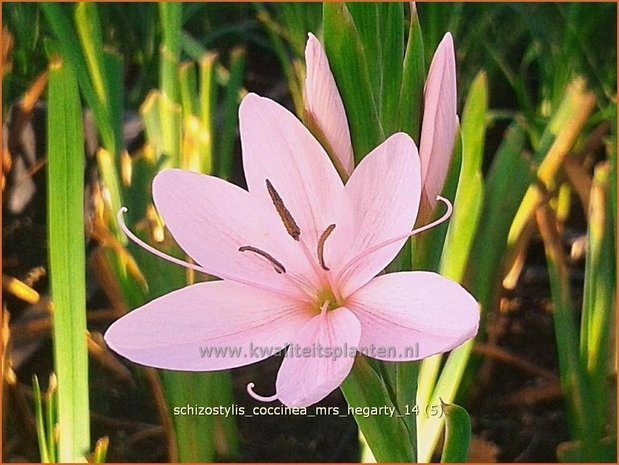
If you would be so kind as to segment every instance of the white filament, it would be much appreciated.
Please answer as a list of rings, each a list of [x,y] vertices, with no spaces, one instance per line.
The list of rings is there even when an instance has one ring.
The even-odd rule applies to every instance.
[[[179,265],[192,270],[207,274],[209,274],[205,269],[199,266],[179,259],[166,254],[149,245],[134,234],[126,225],[124,221],[124,214],[129,210],[125,207],[121,207],[118,212],[117,219],[119,225],[124,234],[135,243],[152,254],[158,257],[177,265]]]
[[[286,292],[280,289],[273,288],[262,284],[249,281],[217,271],[218,272],[212,272],[198,265],[190,263],[164,253],[149,245],[134,234],[126,225],[124,221],[124,215],[127,211],[127,207],[121,207],[118,212],[117,219],[119,226],[123,233],[136,244],[152,254],[174,264],[202,273],[214,276],[241,284],[269,291],[275,294],[298,301],[303,301],[299,297]]]
[[[253,389],[255,385],[253,382],[249,382],[251,383],[248,383],[246,388],[249,395],[253,398],[259,401],[264,402],[272,402],[277,400],[278,398],[277,394],[271,395],[273,396],[268,396],[268,397],[260,395],[254,392]]]
[[[368,255],[377,251],[385,247],[398,242],[402,240],[416,235],[429,229],[436,227],[448,219],[451,215],[453,211],[453,205],[449,200],[441,196],[437,196],[437,200],[442,201],[447,207],[447,211],[438,219],[426,225],[382,242],[371,247],[365,250],[347,262],[342,268],[334,281],[339,284],[341,280],[352,268],[357,263]]]

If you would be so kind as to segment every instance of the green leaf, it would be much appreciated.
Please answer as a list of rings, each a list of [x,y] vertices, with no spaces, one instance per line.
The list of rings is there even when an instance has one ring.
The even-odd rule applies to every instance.
[[[342,3],[325,3],[323,5],[324,37],[326,53],[339,90],[343,100],[350,128],[355,160],[357,164],[384,139],[384,133],[380,122],[377,103],[373,95],[368,63],[358,31],[346,5]]]
[[[34,411],[36,426],[37,438],[41,462],[44,463],[52,463],[56,461],[50,455],[47,440],[48,436],[45,429],[44,422],[44,417],[42,400],[42,396],[38,379],[38,377],[34,374],[32,379],[33,389]]]
[[[383,76],[382,47],[381,41],[386,31],[381,29],[382,17],[385,5],[375,2],[347,2],[346,6],[353,21],[365,55],[373,96],[378,108],[381,107]]]
[[[410,439],[410,433],[403,419],[396,416],[355,414],[355,419],[375,457],[378,462],[415,462],[415,452]],[[382,408],[395,408],[384,383],[379,376],[370,366],[364,356],[357,356],[351,372],[341,386],[342,391],[350,408],[355,409],[361,409],[371,407]]]
[[[381,42],[382,82],[379,112],[383,128],[386,135],[390,135],[398,131],[400,102],[403,74],[404,46],[404,3],[398,2],[377,3],[383,11],[380,18]]]
[[[418,436],[416,419],[414,415],[407,415],[412,406],[416,404],[419,371],[420,369],[420,362],[416,361],[400,362],[395,364],[395,381],[394,385],[395,391],[395,397],[394,401],[399,413],[403,415],[403,421],[406,423],[412,448],[416,451],[418,446],[417,444]]]
[[[47,437],[47,444],[49,456],[52,462],[57,462],[58,460],[56,447],[58,439],[56,434],[57,422],[57,377],[53,372],[49,377],[48,389],[45,395],[46,406],[45,417],[45,425]]]
[[[234,417],[216,416],[214,419],[214,425],[215,431],[214,435],[215,441],[215,448],[217,455],[221,461],[231,461],[238,460],[239,456],[239,443],[238,434]],[[233,390],[232,377],[228,371],[206,373],[211,388],[210,405],[214,407],[224,405],[231,405],[235,402]]]
[[[180,60],[180,53],[182,17],[182,3],[166,2],[160,2],[159,9],[163,38],[160,53],[160,89],[165,96],[173,103],[180,103],[179,92],[177,68]]]
[[[123,148],[123,129],[124,107],[124,66],[123,57],[118,53],[112,50],[105,50],[103,53],[103,59],[105,78],[109,91],[106,96],[106,105],[108,109],[108,117],[114,136],[116,143],[116,149],[120,152]],[[119,153],[113,153],[117,162]],[[114,174],[118,177],[118,173]]]
[[[113,146],[105,148],[111,159],[105,166],[99,164],[99,168],[108,188],[109,195],[107,198],[111,212],[117,212],[123,204],[118,175],[117,157],[121,148],[122,134],[123,104],[123,61],[120,55],[104,50],[97,4],[84,2],[77,5],[75,9],[75,22],[77,31],[91,82],[98,101],[106,112],[104,117],[113,135]],[[125,239],[116,226],[116,222],[113,220],[107,223],[114,235],[124,243]]]
[[[168,160],[167,162],[170,167],[181,167],[181,145],[182,123],[182,110],[179,104],[169,98],[168,93],[162,92],[160,95],[160,100],[159,104],[162,144],[162,149]]]
[[[179,64],[179,82],[182,112],[184,119],[191,115],[198,115],[197,106],[198,99],[197,92],[197,74],[194,62],[192,60]]]
[[[426,388],[426,392],[431,389],[431,394],[423,398],[418,398],[417,405],[436,405],[443,400],[450,402],[455,398],[466,368],[474,342],[473,338],[450,353],[435,384],[431,384],[430,389]],[[435,416],[426,417],[420,416],[417,421],[418,435],[418,458],[421,463],[429,461],[439,439],[443,424],[444,418]],[[428,370],[435,370],[426,377],[420,377],[420,388],[428,380],[435,381],[438,373],[438,369],[442,360],[442,355],[437,355],[423,361],[423,369],[428,361]]]
[[[446,239],[441,259],[440,273],[444,276],[455,281],[461,282],[469,256],[469,253],[477,227],[483,203],[483,180],[481,170],[484,148],[487,106],[488,106],[487,85],[485,74],[481,71],[472,83],[463,112],[461,132],[462,136],[462,162],[454,204],[454,212],[450,220]]]
[[[180,101],[180,90],[178,71],[178,67],[180,59],[180,48],[182,9],[183,3],[160,2],[159,11],[163,37],[160,52],[160,80],[159,84],[160,92],[160,124],[163,152],[168,158],[169,166],[180,167],[182,120]]]
[[[143,119],[148,142],[154,151],[155,156],[155,160],[159,160],[162,156],[165,156],[165,166],[172,167],[180,167],[181,138],[182,118],[180,105],[174,103],[164,94],[158,91],[151,91],[146,99],[140,108],[140,114]]]
[[[226,86],[224,98],[222,124],[222,128],[218,138],[217,165],[217,175],[224,179],[230,179],[232,173],[234,157],[234,145],[238,123],[239,91],[242,85],[243,75],[245,64],[245,49],[241,48],[234,48],[230,54],[230,78]]]
[[[183,463],[192,462],[196,463],[203,462],[215,462],[214,417],[206,415],[176,415],[170,414],[174,427],[174,431],[179,455],[178,460]],[[208,379],[209,373],[200,374],[194,373],[170,371],[161,371],[161,376],[165,389],[166,402],[168,406],[198,405],[205,406],[209,405],[197,402],[210,402],[211,384]]]
[[[53,334],[55,371],[58,379],[58,420],[60,433],[58,459],[63,462],[75,462],[83,460],[90,446],[89,400],[88,385],[88,357],[86,339],[85,237],[84,224],[84,145],[81,108],[75,75],[68,66],[55,62],[50,67],[49,77],[48,126],[48,158],[47,169],[48,191],[47,200],[48,222],[48,243],[53,310]]]
[[[93,112],[97,127],[100,134],[103,146],[111,153],[116,154],[118,141],[113,137],[115,133],[110,120],[107,107],[99,100],[89,74],[89,69],[79,45],[79,41],[75,31],[64,12],[62,6],[57,3],[41,3],[40,5],[50,27],[58,40],[58,45],[66,66],[70,67],[76,77],[86,102]]]
[[[75,10],[75,22],[77,27],[77,31],[84,54],[94,90],[98,99],[107,111],[107,98],[109,91],[105,77],[103,58],[103,44],[99,18],[96,4],[88,2],[77,3]]]
[[[463,463],[467,461],[471,438],[471,424],[469,416],[465,409],[455,404],[446,404],[441,402],[443,411],[445,415],[446,426],[445,429],[445,439],[441,459],[441,463]]]
[[[611,225],[613,225],[613,233],[614,243],[617,244],[617,184],[618,186],[617,177],[617,107],[615,101],[610,107],[611,132],[606,144],[608,157],[611,166],[610,171],[609,200],[611,219]]]
[[[290,58],[283,36],[290,32],[283,28],[272,18],[268,10],[260,3],[254,4],[257,11],[257,19],[265,28],[270,39],[273,52],[276,56],[286,79],[297,116],[302,118],[304,109],[303,96],[303,83],[297,67],[298,61],[294,58]],[[297,51],[301,56],[303,53],[303,48]],[[284,4],[280,4],[281,9]],[[304,36],[303,41],[306,41]]]
[[[417,391],[416,398],[416,403],[419,405],[429,405],[430,401],[442,363],[442,354],[436,354],[422,360],[419,370]],[[422,436],[422,430],[419,428],[420,424],[420,420],[417,421],[418,431],[418,436]],[[423,461],[422,454],[418,452],[418,458]],[[421,442],[418,447],[419,451],[421,448]]]
[[[291,45],[295,54],[299,57],[303,55],[308,33],[319,29],[321,25],[322,13],[322,5],[317,2],[283,2],[275,5],[279,13],[278,18],[282,24],[288,41]]]
[[[157,91],[152,90],[138,109],[144,125],[147,141],[154,152],[154,157],[157,161],[164,152],[161,123],[161,94]]]
[[[163,2],[159,4],[159,15],[163,36],[162,42],[172,55],[179,56],[180,52],[182,19],[182,11],[183,5],[171,2]]]
[[[201,56],[199,63],[199,77],[200,81],[199,88],[199,113],[202,129],[207,135],[203,144],[202,159],[202,172],[206,174],[212,174],[213,168],[213,156],[214,132],[213,113],[216,108],[217,96],[216,88],[214,80],[214,67],[217,59],[217,55],[213,53],[206,53]]]
[[[590,416],[593,412],[593,400],[588,384],[584,369],[580,362],[576,327],[573,319],[574,311],[567,265],[556,224],[556,217],[548,205],[543,204],[536,209],[537,222],[544,244],[546,255],[553,307],[554,326],[559,363],[561,386],[568,408],[568,421],[572,437],[581,441],[587,455],[594,461],[596,456],[595,443],[599,438],[591,427]]]
[[[487,311],[491,304],[497,283],[502,258],[507,247],[507,237],[511,223],[532,178],[529,167],[529,162],[523,155],[525,143],[525,131],[516,121],[508,129],[500,146],[495,155],[494,160],[486,179],[484,204],[481,216],[483,220],[480,224],[470,253],[472,293],[481,304],[482,312]]]
[[[484,73],[480,72],[472,84],[468,94],[463,114],[461,131],[462,137],[462,165],[459,173],[454,203],[454,213],[450,220],[440,262],[440,273],[446,277],[458,282],[462,282],[483,204],[483,181],[481,170],[484,148],[486,117],[488,103],[486,78]],[[438,354],[423,361],[419,386],[418,405],[437,405],[443,398],[448,402],[452,402],[460,385],[473,344],[472,339],[451,352],[439,376],[439,369],[443,356]],[[422,461],[429,461],[439,438],[444,418],[433,417],[418,417],[418,458]]]
[[[79,3],[75,9],[75,31],[61,9],[57,5],[49,4],[42,7],[60,43],[60,47],[65,64],[71,68],[76,75],[83,96],[92,110],[97,129],[101,136],[102,144],[112,157],[112,161],[103,172],[109,187],[109,203],[111,212],[116,212],[123,204],[121,191],[119,185],[116,161],[121,148],[123,108],[123,65],[121,56],[104,50],[97,4],[92,3]],[[121,241],[125,240],[116,227],[115,222],[111,221],[108,225],[117,238]]]
[[[411,4],[411,17],[409,33],[404,60],[402,82],[400,93],[399,123],[398,129],[407,133],[419,144],[423,102],[423,93],[426,76],[423,39],[415,4]]]
[[[615,298],[616,292],[616,267],[609,198],[608,200],[610,166],[605,163],[599,165],[595,170],[591,192],[589,209],[588,240],[580,339],[580,359],[588,375],[594,412],[588,412],[587,424],[595,441],[601,439],[604,435],[607,425],[611,421],[608,417],[610,396],[615,397],[609,388],[608,380],[611,375],[609,364],[611,331],[615,331],[612,324],[616,310]]]

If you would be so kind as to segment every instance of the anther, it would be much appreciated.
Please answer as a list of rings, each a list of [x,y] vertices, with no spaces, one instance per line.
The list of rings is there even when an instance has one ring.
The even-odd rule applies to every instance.
[[[241,252],[249,251],[261,256],[269,261],[273,266],[275,270],[278,274],[286,273],[285,267],[277,260],[272,256],[266,252],[262,250],[252,246],[242,246],[237,249]]]
[[[317,251],[317,255],[320,265],[325,271],[329,271],[329,268],[326,266],[324,258],[324,246],[327,239],[336,227],[336,225],[331,223],[321,235],[318,242]]]
[[[301,233],[300,229],[289,211],[285,206],[283,200],[275,189],[270,181],[266,178],[266,184],[267,190],[278,213],[289,235],[298,241]]]

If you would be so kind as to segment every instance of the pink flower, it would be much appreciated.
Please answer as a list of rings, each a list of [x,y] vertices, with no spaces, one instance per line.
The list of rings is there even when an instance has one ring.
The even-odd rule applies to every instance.
[[[405,133],[394,134],[364,158],[344,185],[323,147],[291,113],[273,101],[249,93],[240,106],[240,127],[247,191],[218,178],[180,170],[164,170],[153,180],[154,203],[176,241],[198,265],[184,265],[223,279],[189,286],[157,299],[133,311],[111,325],[104,337],[111,348],[129,359],[141,364],[167,369],[197,371],[228,369],[254,363],[273,354],[272,349],[256,352],[255,348],[281,348],[291,344],[276,379],[276,395],[266,398],[253,393],[251,383],[247,389],[255,398],[266,401],[278,400],[289,406],[303,407],[318,402],[341,384],[352,368],[355,346],[378,359],[394,361],[416,360],[453,349],[476,334],[479,319],[478,306],[473,297],[458,284],[430,272],[403,272],[379,275],[409,238],[446,218],[412,232],[421,196],[421,166],[415,143]],[[292,354],[292,347],[313,348],[331,348],[324,356]],[[226,354],[204,356],[204,347],[230,348]]]
[[[424,107],[420,143],[421,170],[423,183],[422,207],[428,214],[432,212],[436,204],[436,199],[442,190],[449,166],[458,130],[457,100],[455,58],[453,40],[450,33],[446,33],[436,50],[430,65],[424,91]]]
[[[421,206],[423,217],[427,217],[434,209],[437,197],[441,192],[449,166],[458,128],[456,78],[454,45],[451,34],[447,32],[438,46],[431,63],[425,85],[424,94],[422,128],[419,146],[419,154],[421,162],[422,195]],[[307,70],[304,91],[306,124],[322,143],[333,160],[339,172],[350,176],[354,168],[354,161],[350,134],[344,106],[329,66],[327,57],[319,41],[310,32],[305,53]]]
[[[350,176],[354,168],[354,158],[351,138],[344,106],[329,65],[327,57],[319,41],[313,34],[309,33],[305,51],[306,69],[306,77],[304,85],[304,122],[325,148],[341,176],[346,179]]]

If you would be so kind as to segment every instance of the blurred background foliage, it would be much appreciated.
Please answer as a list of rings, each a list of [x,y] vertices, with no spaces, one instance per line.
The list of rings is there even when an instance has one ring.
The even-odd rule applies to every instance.
[[[427,64],[443,33],[449,31],[454,35],[458,58],[459,88],[466,89],[479,69],[484,69],[489,77],[490,108],[515,107],[530,111],[533,103],[545,99],[557,103],[557,89],[564,87],[570,76],[576,73],[585,75],[591,88],[600,96],[608,98],[614,94],[616,51],[616,22],[612,21],[616,14],[614,2],[602,3],[510,3],[490,4],[468,3],[422,3],[419,16],[424,38]],[[233,47],[241,45],[276,58],[282,52],[294,58],[302,58],[307,32],[319,30],[321,21],[321,4],[260,4],[188,3],[183,10],[183,54],[185,58],[193,56],[196,44],[205,49],[217,49],[223,57]],[[155,3],[103,3],[98,5],[105,45],[121,53],[125,60],[125,109],[136,109],[157,81],[161,30]],[[11,55],[12,71],[4,80],[3,107],[23,94],[37,75],[46,69],[50,52],[48,42],[50,31],[37,3],[21,4],[6,2],[2,4],[4,25],[13,35],[14,48]],[[68,10],[73,7],[68,4],[61,7]]]

